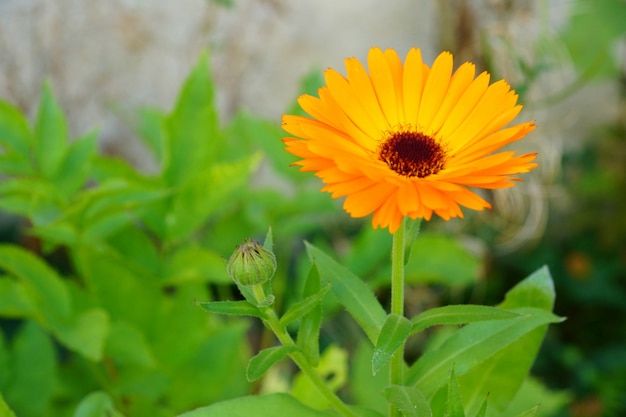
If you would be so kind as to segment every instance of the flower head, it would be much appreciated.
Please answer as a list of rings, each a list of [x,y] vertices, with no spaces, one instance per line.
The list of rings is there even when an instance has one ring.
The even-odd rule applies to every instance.
[[[513,186],[518,174],[527,172],[537,166],[533,161],[536,154],[517,155],[513,152],[495,152],[505,145],[522,138],[535,127],[533,121],[506,127],[521,110],[516,94],[504,80],[489,84],[490,76],[486,71],[475,77],[475,65],[466,62],[453,72],[452,54],[442,52],[430,67],[423,63],[420,49],[410,49],[403,63],[395,50],[372,48],[368,55],[368,72],[356,58],[345,59],[347,73],[345,77],[330,68],[325,73],[326,86],[319,89],[319,97],[304,95],[298,99],[299,104],[311,117],[288,115],[283,116],[283,128],[294,137],[285,138],[286,150],[302,159],[295,163],[304,171],[314,172],[326,184],[322,190],[331,193],[333,198],[346,197],[343,207],[353,217],[362,217],[373,213],[372,223],[374,227],[388,227],[392,233],[398,228],[403,217],[431,219],[433,213],[446,220],[463,216],[460,206],[478,211],[492,206],[467,187],[494,189]]]

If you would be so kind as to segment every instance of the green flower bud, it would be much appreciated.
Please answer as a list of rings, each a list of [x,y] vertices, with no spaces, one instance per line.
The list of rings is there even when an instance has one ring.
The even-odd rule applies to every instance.
[[[239,285],[244,286],[250,286],[263,284],[272,278],[276,270],[277,266],[275,255],[258,243],[250,239],[245,239],[243,243],[236,248],[229,260],[227,266],[227,272],[231,278]]]

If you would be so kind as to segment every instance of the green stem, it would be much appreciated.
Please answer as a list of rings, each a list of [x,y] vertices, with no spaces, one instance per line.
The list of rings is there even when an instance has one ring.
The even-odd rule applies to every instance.
[[[344,417],[358,417],[326,384],[324,380],[301,352],[297,351],[289,355],[301,371],[311,382],[315,386],[319,392],[340,415]],[[281,324],[277,315],[273,309],[268,307],[263,309],[266,317],[265,322],[274,333],[283,346],[297,347],[293,339]]]
[[[403,219],[400,226],[393,236],[392,253],[391,260],[392,264],[391,283],[391,313],[404,316],[404,267],[405,237],[406,219]],[[404,343],[390,360],[390,384],[395,385],[403,385],[404,381]],[[399,410],[394,406],[390,404],[389,413],[390,417],[400,417]]]

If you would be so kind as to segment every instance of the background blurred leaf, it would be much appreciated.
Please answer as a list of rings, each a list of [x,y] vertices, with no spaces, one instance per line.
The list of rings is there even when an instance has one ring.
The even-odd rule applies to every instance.
[[[467,285],[475,282],[478,277],[481,265],[480,261],[466,250],[454,239],[448,236],[423,233],[413,243],[410,250],[410,257],[405,267],[406,281],[410,283],[421,283],[440,284],[454,286]]]
[[[67,148],[67,128],[65,118],[61,109],[53,96],[50,85],[46,83],[43,88],[42,96],[40,100],[36,124],[34,133],[35,141],[34,152],[38,167],[45,178],[53,178],[59,168]]]
[[[99,392],[94,392],[85,397],[78,405],[72,417],[124,417],[120,412],[116,410],[112,400],[105,392],[97,391]]]

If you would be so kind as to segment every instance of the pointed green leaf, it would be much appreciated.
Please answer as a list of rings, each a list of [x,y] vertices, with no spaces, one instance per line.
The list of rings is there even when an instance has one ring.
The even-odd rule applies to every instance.
[[[475,417],[485,417],[487,416],[488,406],[488,400],[489,396],[487,395],[484,400],[480,408]]]
[[[465,417],[463,404],[460,391],[459,385],[457,381],[454,369],[452,369],[450,373],[450,377],[448,385],[448,389],[446,407],[445,416],[450,417]]]
[[[96,143],[97,135],[95,131],[85,136],[74,141],[69,147],[55,176],[54,181],[56,187],[59,192],[67,198],[71,196],[83,186],[90,171],[92,157],[96,151]]]
[[[456,325],[482,321],[510,319],[520,315],[510,311],[488,306],[474,305],[449,305],[428,310],[418,315],[411,319],[412,326],[411,333],[417,333],[428,327],[435,325]]]
[[[547,324],[561,321],[562,319],[544,310],[533,308],[512,310],[523,316],[514,319],[472,323],[460,329],[438,349],[424,354],[411,368],[407,376],[408,384],[414,385],[428,397],[432,395],[446,383],[448,371],[454,366],[458,375],[462,375],[473,369],[500,351],[539,327]]]
[[[45,178],[52,178],[58,170],[67,148],[67,130],[66,121],[61,109],[53,96],[50,85],[46,83],[43,88],[42,95],[40,101],[35,130],[35,153],[38,166]]]
[[[236,161],[215,164],[206,167],[191,178],[182,186],[174,197],[172,209],[168,216],[168,237],[172,239],[184,238],[195,231],[206,222],[209,216],[223,208],[225,204],[246,186],[252,173],[260,161],[260,154],[252,154]]]
[[[281,317],[280,322],[281,326],[285,326],[303,317],[312,311],[316,307],[318,306],[323,298],[330,289],[330,283],[317,293],[305,298],[291,306],[285,314]]]
[[[7,386],[3,388],[3,393],[7,402],[21,415],[30,416],[40,416],[47,415],[46,411],[55,390],[56,374],[58,372],[54,345],[48,336],[35,322],[27,321],[20,327],[13,340],[9,363],[10,371],[8,372],[11,377]],[[35,388],[37,395],[32,395]]]
[[[247,380],[251,382],[256,380],[262,376],[269,368],[282,359],[288,354],[297,350],[296,346],[277,346],[279,347],[266,348],[261,351],[249,361],[246,374],[247,374]]]
[[[26,158],[29,156],[32,136],[27,119],[19,109],[12,105],[4,101],[0,101],[0,145],[7,150],[11,150]]]
[[[273,252],[273,236],[272,229],[273,228],[269,227],[264,241],[263,246],[267,251]]]
[[[103,309],[91,309],[74,318],[68,323],[60,323],[53,326],[52,331],[59,341],[71,350],[79,353],[85,357],[96,362],[102,359],[104,347],[104,343],[109,330],[109,316]]]
[[[313,366],[317,366],[320,358],[319,353],[319,336],[322,319],[322,309],[321,304],[317,304],[313,308],[310,313],[304,316],[301,321],[298,331],[297,340],[297,344],[305,356]],[[304,285],[303,294],[305,298],[313,296],[320,292],[321,286],[319,272],[314,261],[309,271]]]
[[[0,245],[0,268],[10,273],[19,279],[24,284],[25,288],[32,300],[36,302],[48,324],[56,324],[69,318],[71,313],[71,303],[68,291],[64,283],[54,270],[33,254],[17,246],[5,245]]]
[[[309,256],[316,264],[322,279],[330,281],[331,285],[331,291],[340,303],[345,306],[348,311],[359,324],[366,334],[372,343],[376,343],[378,336],[387,316],[385,311],[380,304],[372,292],[365,283],[356,276],[313,245],[306,243],[306,248]]]
[[[388,403],[392,404],[394,406],[406,417],[432,417],[432,412],[428,402],[420,391],[413,387],[408,387],[396,385],[391,385],[384,389],[383,393]]]
[[[535,307],[550,311],[554,308],[555,294],[554,283],[548,268],[544,266],[519,283],[514,287],[508,291],[503,302],[498,306],[503,309],[508,309],[526,307]]]
[[[411,328],[411,322],[406,318],[396,314],[390,314],[386,319],[384,323],[377,339],[376,346],[372,360],[372,374],[376,375],[380,368],[385,365],[394,354],[403,355],[403,352],[397,352],[406,340],[410,334]]]
[[[490,410],[503,413],[510,403],[514,399],[527,376],[538,352],[547,329],[547,323],[532,330],[490,357],[481,365],[458,377],[467,411],[473,413],[478,409],[486,394],[490,394]],[[554,289],[551,277],[547,268],[541,268],[519,283],[506,294],[505,300],[499,307],[506,308],[517,308],[525,306],[530,306],[547,310],[552,308],[554,301]]]
[[[0,417],[16,417],[14,413],[9,407],[6,403],[2,394],[2,392],[0,392]]]
[[[538,405],[528,410],[517,415],[516,417],[534,417],[536,414],[538,410],[540,405]]]
[[[179,185],[194,177],[201,171],[210,166],[216,155],[219,143],[217,114],[214,102],[214,87],[211,79],[208,58],[205,53],[201,58],[185,82],[173,112],[166,120],[165,124],[166,134],[166,144],[165,148],[167,157],[165,161],[164,174],[167,181],[170,185]]]
[[[229,315],[250,316],[261,318],[265,317],[258,308],[246,301],[213,301],[211,302],[196,302],[197,305],[206,311],[213,313]]]
[[[115,407],[109,395],[101,391],[96,391],[83,398],[76,408],[76,409],[72,417],[124,417],[121,413],[115,409]]]
[[[286,394],[269,394],[271,395],[241,397],[231,400],[216,403],[206,407],[202,407],[179,415],[178,417],[246,417],[250,416],[261,417],[291,416],[304,417],[328,417],[328,413],[324,411],[315,410],[303,405],[291,396]]]
[[[135,125],[135,129],[139,136],[144,142],[152,153],[160,167],[164,159],[166,135],[165,130],[165,117],[160,110],[144,108],[139,111],[137,123]]]

